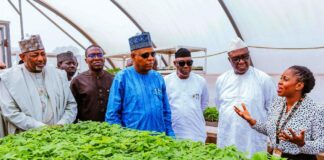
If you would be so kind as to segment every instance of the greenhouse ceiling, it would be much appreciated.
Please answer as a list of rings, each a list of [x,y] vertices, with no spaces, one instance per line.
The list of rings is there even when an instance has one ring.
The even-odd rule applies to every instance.
[[[323,63],[314,60],[324,57],[320,54],[323,50],[324,34],[321,30],[324,26],[324,18],[321,14],[324,8],[324,2],[320,0],[290,0],[286,1],[274,0],[269,1],[263,0],[156,0],[72,0],[65,1],[60,0],[27,0],[22,2],[35,10],[42,12],[69,33],[71,37],[78,41],[80,47],[85,48],[92,43],[96,43],[102,46],[109,55],[121,54],[129,52],[128,38],[143,30],[151,33],[156,48],[169,48],[177,45],[207,48],[208,60],[208,66],[218,63],[217,67],[208,67],[208,73],[222,73],[230,67],[226,60],[226,54],[217,54],[226,51],[231,40],[240,35],[250,47],[254,65],[270,73],[280,73],[285,68],[294,64],[304,64],[306,56],[312,63],[305,64],[317,72],[323,73]],[[24,23],[35,20],[25,16]],[[8,0],[5,5],[10,1],[17,5],[17,0]],[[266,65],[269,61],[279,65]],[[33,33],[38,32],[33,29]]]
[[[204,52],[193,55],[195,63],[201,66],[206,66],[207,76],[213,76],[208,80],[211,87],[217,76],[231,68],[228,62],[226,51],[231,40],[239,36],[248,44],[253,63],[255,67],[264,71],[277,80],[285,69],[293,65],[305,65],[313,71],[317,80],[317,84],[312,94],[318,101],[323,102],[324,83],[324,31],[324,18],[323,14],[324,6],[324,1],[320,0],[270,0],[147,0],[12,0],[0,0],[0,21],[10,21],[10,30],[12,49],[19,53],[18,42],[23,35],[40,34],[47,52],[53,54],[57,47],[72,46],[79,49],[82,56],[85,48],[94,42],[103,47],[108,56],[113,57],[120,54],[122,55],[129,54],[128,38],[142,31],[150,32],[155,45],[157,49],[171,49],[180,46],[187,46],[195,48],[203,48]],[[19,7],[19,1],[21,1],[23,17],[23,27],[20,26]],[[22,35],[20,28],[25,29]],[[119,64],[115,60],[110,63]],[[205,50],[207,55],[205,60]]]

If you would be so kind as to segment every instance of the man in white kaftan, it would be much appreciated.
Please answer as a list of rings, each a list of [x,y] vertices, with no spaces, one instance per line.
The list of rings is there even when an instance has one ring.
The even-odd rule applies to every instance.
[[[5,122],[3,116],[2,117],[1,106],[0,109],[0,138],[5,136],[6,131],[5,130],[6,126],[5,128]],[[1,78],[1,74],[2,74],[7,70],[3,69],[0,69],[0,76]],[[0,93],[1,95],[1,91],[2,91],[0,88]]]
[[[0,74],[2,69],[3,71],[6,67],[6,64],[0,61]]]
[[[205,143],[206,137],[205,121],[204,119],[203,112],[208,104],[209,97],[208,93],[206,80],[202,77],[196,74],[191,72],[191,67],[193,63],[190,51],[184,48],[180,48],[175,54],[175,59],[174,64],[177,69],[177,71],[166,76],[165,78],[167,93],[171,109],[172,117],[171,115],[172,123],[172,127],[175,133],[176,139],[187,139],[201,142]]]
[[[232,43],[228,52],[228,58],[233,68],[233,69],[226,72],[217,79],[216,86],[216,93],[215,104],[219,111],[219,121],[217,139],[217,146],[222,147],[233,145],[243,152],[247,152],[251,155],[256,152],[261,151],[266,151],[267,147],[267,137],[257,132],[250,127],[248,123],[234,113],[233,105],[239,107],[243,102],[246,106],[252,116],[259,120],[266,120],[268,108],[269,108],[276,93],[276,88],[272,78],[265,73],[249,65],[251,62],[248,47],[241,39],[237,38]]]
[[[36,128],[47,125],[58,125],[71,123],[75,120],[77,112],[76,103],[70,89],[65,72],[49,66],[46,66],[46,54],[45,52],[39,36],[31,36],[31,38],[20,42],[20,46],[22,51],[21,57],[25,64],[23,64],[12,67],[0,75],[0,105],[5,127],[3,129],[5,135],[17,133],[34,128]]]

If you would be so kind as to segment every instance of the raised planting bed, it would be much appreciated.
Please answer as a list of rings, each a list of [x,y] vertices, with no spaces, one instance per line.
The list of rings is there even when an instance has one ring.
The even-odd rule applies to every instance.
[[[211,160],[215,159],[234,160],[243,160],[247,159],[245,153],[240,152],[233,146],[222,149],[217,148],[214,144],[206,145],[197,142],[176,140],[163,134],[154,132],[132,130],[123,128],[117,125],[109,125],[108,123],[86,122],[62,126],[54,126],[31,130],[15,135],[11,135],[4,138],[0,139],[0,159],[16,160],[17,159],[34,159],[77,160],[98,160],[105,159],[128,160],[162,160],[166,159],[187,160]],[[266,157],[267,153],[258,153]],[[256,160],[261,160],[258,156]]]

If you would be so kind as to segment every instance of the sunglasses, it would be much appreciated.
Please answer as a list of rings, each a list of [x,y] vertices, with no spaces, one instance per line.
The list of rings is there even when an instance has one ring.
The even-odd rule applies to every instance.
[[[249,54],[245,54],[247,55],[243,55],[235,57],[230,58],[230,60],[234,63],[238,63],[241,61],[239,60],[248,61],[250,57]]]
[[[154,56],[155,58],[156,52],[146,52],[142,54],[140,54],[141,57],[145,59],[149,58],[150,54],[153,58]]]
[[[182,67],[184,67],[187,63],[187,66],[192,66],[193,62],[193,60],[188,60],[190,61],[178,61],[177,64]]]
[[[86,56],[89,58],[96,58],[94,57],[102,58],[103,57],[103,53],[91,53]]]

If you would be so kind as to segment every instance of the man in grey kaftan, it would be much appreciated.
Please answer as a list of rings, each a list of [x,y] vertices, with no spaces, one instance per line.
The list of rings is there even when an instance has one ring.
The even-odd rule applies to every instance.
[[[5,135],[12,134],[31,129],[47,125],[58,125],[71,123],[75,120],[77,112],[76,103],[70,90],[66,75],[64,72],[53,67],[46,66],[46,55],[40,37],[36,35],[26,40],[20,41],[20,46],[22,53],[20,55],[24,63],[13,67],[0,75],[0,101],[1,113],[4,120],[4,128],[2,128]]]

